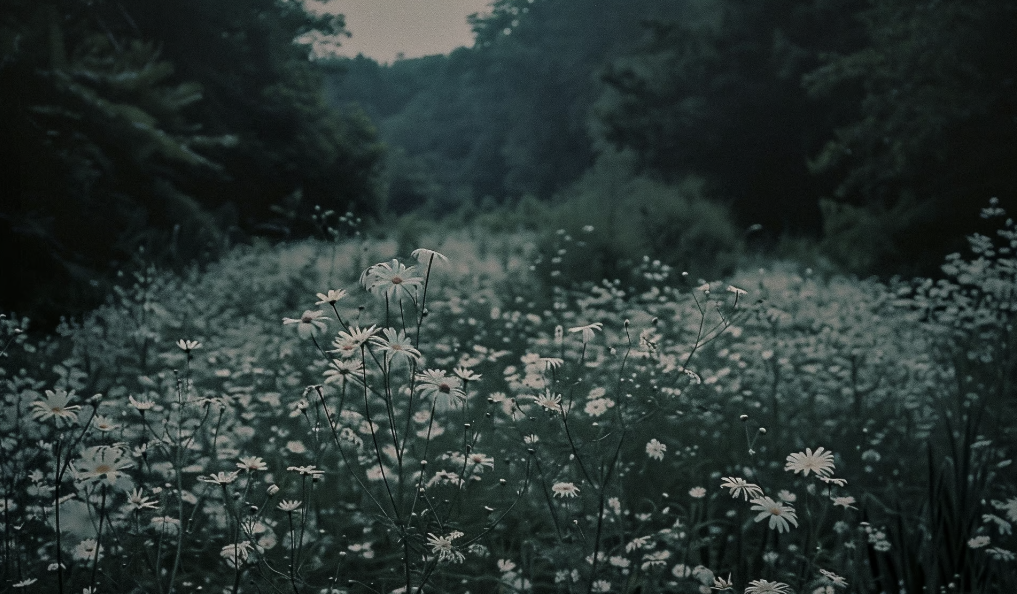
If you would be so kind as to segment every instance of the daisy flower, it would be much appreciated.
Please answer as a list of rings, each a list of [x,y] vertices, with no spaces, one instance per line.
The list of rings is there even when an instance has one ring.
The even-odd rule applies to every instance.
[[[334,359],[331,361],[330,368],[324,372],[325,379],[324,384],[339,382],[342,386],[346,381],[353,380],[357,380],[360,376],[364,367],[360,360],[349,358],[351,359]]]
[[[32,405],[35,409],[32,413],[33,418],[43,421],[53,418],[58,424],[63,421],[67,421],[72,423],[77,421],[77,411],[81,408],[80,405],[70,405],[69,402],[74,395],[74,390],[67,392],[61,389],[52,390],[45,390],[46,398],[42,400],[33,401]]]
[[[277,506],[278,509],[285,512],[291,512],[295,511],[301,507],[302,502],[298,500],[282,500]]]
[[[494,461],[493,457],[477,452],[473,452],[466,457],[466,461],[469,467],[476,473],[483,473],[484,467],[493,468],[494,464]]]
[[[769,497],[760,497],[752,500],[753,505],[751,510],[760,512],[755,519],[757,523],[769,517],[769,527],[772,529],[777,529],[779,533],[790,530],[789,522],[796,527],[798,526],[796,514],[792,507],[781,502],[777,502]]]
[[[730,572],[727,578],[715,577],[713,581],[713,586],[709,589],[721,591],[726,590],[733,589],[733,583],[731,579],[731,575]]]
[[[310,338],[318,335],[327,329],[326,318],[322,317],[326,314],[320,310],[305,310],[300,318],[283,318],[284,325],[296,324],[298,333],[301,338]]]
[[[691,497],[698,499],[705,497],[707,493],[706,489],[702,487],[694,487],[688,492]]]
[[[668,447],[654,438],[647,443],[645,449],[648,457],[658,460],[663,460]]]
[[[841,497],[831,497],[832,501],[835,506],[841,506],[845,508],[857,509],[852,504],[856,502],[855,498],[851,496],[843,496]]]
[[[250,541],[243,541],[236,544],[230,544],[222,547],[220,554],[229,566],[235,568],[239,565],[246,562],[253,548],[253,546]]]
[[[202,347],[201,342],[190,340],[181,339],[176,342],[176,346],[177,346],[186,353],[190,353],[192,351]]]
[[[542,395],[532,397],[536,404],[549,411],[556,412],[561,410],[561,403],[562,397],[558,394],[554,394],[551,390],[547,389]]]
[[[828,580],[829,580],[832,585],[840,587],[847,587],[848,583],[847,583],[846,579],[832,572],[825,569],[819,569],[820,573]]]
[[[91,481],[104,477],[109,484],[115,484],[119,477],[121,471],[132,466],[131,462],[124,457],[124,453],[117,448],[96,446],[88,448],[82,453],[82,457],[77,464],[77,477],[82,480]]]
[[[419,383],[419,388],[422,396],[435,398],[440,395],[446,396],[449,400],[464,401],[466,397],[465,393],[462,389],[460,378],[447,376],[444,370],[439,370],[429,369],[417,374],[417,380]]]
[[[564,498],[574,498],[578,496],[580,490],[571,482],[556,482],[552,487],[553,496]]]
[[[299,473],[300,475],[316,477],[324,474],[324,471],[318,469],[313,465],[308,466],[291,466],[286,469],[289,471],[293,471]]]
[[[225,485],[233,483],[239,475],[239,471],[233,471],[229,472],[219,472],[213,475],[205,476],[198,476],[197,481],[220,485]]]
[[[130,494],[128,498],[128,507],[133,511],[140,511],[144,509],[156,509],[158,505],[156,501],[152,501],[147,497],[143,496],[143,490],[140,488],[135,488]]]
[[[810,472],[814,472],[818,475],[823,476],[830,476],[834,468],[833,452],[825,451],[823,447],[819,447],[813,452],[812,448],[807,448],[805,452],[793,453],[787,456],[787,463],[784,470],[802,474],[807,477]]]
[[[599,322],[595,322],[590,324],[569,328],[568,333],[582,333],[582,339],[585,344],[592,341],[594,337],[595,331],[602,331],[603,324]]]
[[[251,456],[241,457],[239,461],[235,464],[239,469],[247,471],[262,471],[267,470],[267,465],[261,457]]]
[[[438,252],[424,248],[419,248],[411,252],[411,256],[421,264],[430,265],[435,260],[448,263],[449,259],[444,255]]]
[[[347,293],[343,288],[338,290],[329,290],[325,293],[317,293],[318,300],[315,305],[325,305],[323,304],[333,305],[347,295]]]
[[[432,533],[428,533],[428,539],[427,544],[431,547],[432,553],[437,556],[439,562],[443,562],[460,563],[464,561],[465,557],[462,553],[456,550],[454,546],[453,541],[464,534],[456,530],[451,533],[443,536],[438,536]]]
[[[771,582],[767,580],[760,579],[749,582],[750,585],[746,587],[744,594],[792,594],[790,586],[781,582]]]
[[[763,495],[762,489],[757,485],[750,483],[739,477],[724,477],[721,487],[730,489],[732,498],[737,498],[740,494],[747,501],[751,497],[758,497]]]
[[[394,258],[392,261],[376,264],[367,269],[362,275],[360,281],[367,291],[380,295],[385,295],[390,299],[400,298],[404,296],[411,299],[415,299],[415,290],[423,285],[423,279],[415,274],[415,266],[407,267]]]
[[[420,351],[413,347],[412,342],[408,339],[404,330],[397,330],[393,328],[386,328],[382,330],[384,338],[376,336],[371,338],[371,344],[375,345],[384,353],[386,360],[390,362],[398,357],[410,361],[419,361],[421,355]]]

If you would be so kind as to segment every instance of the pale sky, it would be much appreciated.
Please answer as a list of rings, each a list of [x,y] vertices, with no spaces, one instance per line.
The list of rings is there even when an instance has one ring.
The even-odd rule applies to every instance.
[[[305,3],[313,11],[337,12],[345,15],[347,28],[353,36],[342,40],[337,54],[352,57],[361,53],[380,62],[391,63],[401,52],[406,58],[448,53],[459,46],[473,46],[472,32],[466,20],[469,14],[487,12],[489,0],[329,0],[323,3],[318,0],[310,0]]]

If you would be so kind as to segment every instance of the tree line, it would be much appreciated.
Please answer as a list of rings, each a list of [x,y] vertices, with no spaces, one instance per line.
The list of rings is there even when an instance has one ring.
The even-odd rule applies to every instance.
[[[451,54],[379,64],[363,57],[330,63],[329,95],[335,105],[364,105],[388,146],[386,182],[390,206],[409,211],[428,204],[437,213],[465,204],[507,204],[525,196],[554,201],[604,159],[623,152],[633,164],[631,173],[674,185],[692,176],[705,182],[708,195],[730,206],[739,224],[771,238],[789,234],[821,239],[829,254],[848,270],[869,274],[928,272],[977,225],[978,208],[993,196],[1012,206],[1017,195],[1017,43],[1017,5],[1007,0],[680,0],[601,0],[594,4],[564,0],[496,0],[489,15],[473,17],[476,45]]]

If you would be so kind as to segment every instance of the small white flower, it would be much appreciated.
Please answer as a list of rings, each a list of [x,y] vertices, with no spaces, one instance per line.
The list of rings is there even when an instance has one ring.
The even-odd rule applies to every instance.
[[[658,460],[663,460],[668,447],[654,438],[647,443],[645,448],[647,455],[651,458]]]
[[[798,526],[796,514],[792,507],[775,501],[769,497],[760,497],[752,500],[753,505],[751,510],[760,512],[755,519],[757,523],[769,517],[769,528],[776,529],[781,533],[790,530],[789,522],[796,527]]]
[[[551,489],[555,497],[567,498],[573,498],[578,496],[580,490],[571,482],[558,482],[553,484]]]
[[[824,451],[824,447],[819,447],[813,452],[812,448],[807,448],[805,452],[793,453],[787,456],[787,463],[785,467],[785,471],[793,471],[808,476],[810,472],[814,472],[818,475],[827,476],[831,475],[834,468],[833,452]]]
[[[585,325],[569,328],[568,333],[582,333],[582,339],[584,344],[592,341],[596,331],[601,331],[603,327],[603,323],[598,322]]]
[[[724,477],[721,487],[730,489],[732,498],[736,498],[741,494],[746,502],[751,497],[756,497],[764,495],[762,489],[757,485],[750,483],[739,477]]]
[[[298,333],[301,338],[310,338],[319,335],[327,329],[326,319],[324,317],[324,312],[320,310],[305,310],[300,318],[283,318],[284,325],[296,324]]]

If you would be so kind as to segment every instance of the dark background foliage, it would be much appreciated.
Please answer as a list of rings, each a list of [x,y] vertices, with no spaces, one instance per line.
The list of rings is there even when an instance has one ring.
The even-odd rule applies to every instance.
[[[594,4],[559,0],[495,0],[489,14],[472,18],[477,43],[449,54],[379,64],[366,57],[309,60],[308,33],[342,38],[342,17],[311,17],[291,1],[247,0],[121,3],[113,0],[8,0],[0,14],[0,117],[3,202],[0,214],[4,285],[0,306],[46,319],[81,308],[144,246],[145,258],[180,264],[215,255],[231,244],[261,236],[275,240],[311,234],[313,206],[380,220],[411,212],[426,220],[457,212],[457,221],[477,220],[477,213],[518,214],[536,199],[558,214],[526,223],[547,236],[559,227],[579,228],[596,219],[583,209],[608,210],[628,219],[625,225],[600,225],[587,240],[603,270],[619,271],[644,253],[685,269],[694,246],[727,246],[727,252],[806,245],[813,258],[850,273],[884,275],[930,273],[977,223],[978,206],[994,195],[1012,212],[1017,193],[1016,8],[1010,0],[681,0],[601,0]]]

